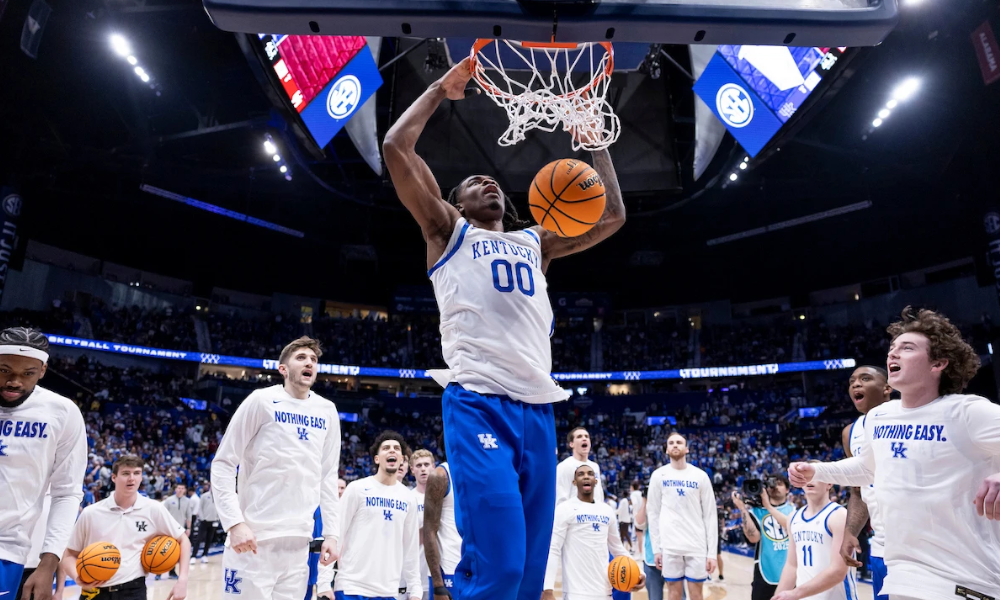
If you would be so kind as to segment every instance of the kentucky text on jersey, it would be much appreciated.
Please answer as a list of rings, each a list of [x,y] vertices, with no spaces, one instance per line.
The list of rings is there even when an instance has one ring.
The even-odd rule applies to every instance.
[[[811,542],[820,544],[824,543],[825,536],[822,532],[810,531],[796,531],[794,534],[794,538],[796,542]]]
[[[509,242],[501,240],[484,240],[471,243],[472,257],[474,260],[486,256],[497,254],[522,257],[528,261],[537,268],[540,268],[540,259],[537,253],[532,249]]]
[[[367,496],[365,500],[365,507],[374,507],[384,509],[391,509],[405,512],[407,509],[407,502],[395,499],[376,496]]]
[[[7,436],[33,438],[48,438],[46,431],[48,424],[46,423],[31,421],[26,421],[0,420],[0,435]]]
[[[280,411],[275,411],[275,421],[279,423],[287,423],[299,425],[326,430],[326,418],[312,416],[295,413]]]
[[[664,488],[665,487],[682,487],[689,488],[698,489],[698,482],[686,480],[663,480],[662,484]]]
[[[946,442],[947,438],[943,435],[944,425],[900,424],[898,425],[879,425],[874,427],[873,435],[873,439],[890,439],[923,440],[931,441]]]
[[[610,522],[610,518],[607,516],[601,515],[579,514],[576,517],[576,523],[593,523],[595,522],[603,524],[607,524]]]

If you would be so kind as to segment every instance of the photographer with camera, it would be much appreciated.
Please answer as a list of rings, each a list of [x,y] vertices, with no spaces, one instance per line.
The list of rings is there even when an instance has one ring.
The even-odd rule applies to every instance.
[[[787,556],[789,523],[791,516],[795,511],[795,507],[787,501],[789,486],[788,480],[783,476],[772,476],[767,479],[766,488],[762,480],[752,479],[743,481],[742,493],[733,492],[732,497],[733,503],[741,511],[743,532],[748,542],[755,545],[754,576],[752,587],[752,600],[770,600],[774,594]]]

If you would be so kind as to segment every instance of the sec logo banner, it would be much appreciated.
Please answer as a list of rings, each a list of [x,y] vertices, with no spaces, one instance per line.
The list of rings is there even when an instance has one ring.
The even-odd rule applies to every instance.
[[[738,84],[729,83],[722,86],[718,91],[716,97],[716,105],[719,115],[726,124],[735,128],[741,128],[746,126],[752,121],[754,114],[754,108],[752,100],[746,90]]]
[[[16,194],[11,194],[3,199],[2,204],[3,211],[12,218],[17,218],[20,214],[22,205],[22,201],[20,196]]]
[[[336,82],[331,88],[328,94],[327,101],[327,112],[332,118],[340,120],[349,116],[353,113],[359,102],[362,95],[361,85],[357,77],[350,75],[346,75]]]

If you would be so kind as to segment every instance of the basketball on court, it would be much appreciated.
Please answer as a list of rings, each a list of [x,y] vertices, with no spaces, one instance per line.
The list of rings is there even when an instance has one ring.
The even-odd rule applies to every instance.
[[[118,570],[121,561],[120,552],[115,545],[105,542],[96,542],[86,547],[79,555],[77,559],[77,569],[79,581],[85,584],[108,581],[113,577]]]
[[[636,561],[630,557],[622,555],[612,560],[608,567],[608,574],[611,585],[616,590],[626,592],[631,590],[640,581],[641,571]]]
[[[575,159],[562,159],[550,163],[541,169],[535,177],[529,189],[529,207],[536,222],[544,228],[562,237],[575,237],[586,233],[599,221],[605,210],[606,197],[604,184],[595,170],[585,162]]]
[[[145,545],[141,558],[142,565],[147,572],[159,575],[169,572],[176,564],[180,556],[180,545],[176,539],[169,536],[162,535],[151,538]]]

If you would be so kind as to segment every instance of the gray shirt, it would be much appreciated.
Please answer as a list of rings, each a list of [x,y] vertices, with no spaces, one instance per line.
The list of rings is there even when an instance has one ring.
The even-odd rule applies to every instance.
[[[212,492],[208,491],[201,495],[198,513],[200,520],[213,522],[219,520],[218,512],[215,506]]]
[[[192,500],[186,496],[178,498],[175,494],[163,501],[163,503],[167,510],[173,518],[187,529],[191,528],[191,518],[194,513],[194,505]]]

